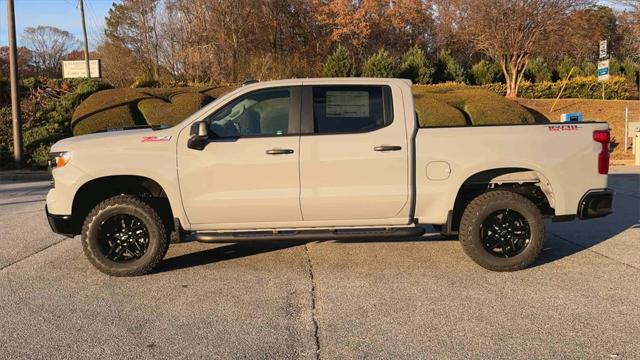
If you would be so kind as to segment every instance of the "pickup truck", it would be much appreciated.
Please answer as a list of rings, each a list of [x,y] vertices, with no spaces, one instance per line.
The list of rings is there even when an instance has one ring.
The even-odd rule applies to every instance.
[[[53,145],[49,160],[54,184],[47,196],[46,215],[54,232],[71,236],[80,235],[83,249],[90,262],[102,272],[119,277],[146,274],[160,264],[170,243],[189,238],[205,242],[234,242],[244,240],[301,240],[408,237],[414,239],[423,235],[428,224],[447,236],[458,236],[464,252],[479,265],[492,271],[513,271],[531,266],[542,249],[545,236],[544,218],[563,221],[601,217],[611,213],[613,192],[607,188],[609,131],[607,123],[594,122],[421,128],[416,114],[410,81],[398,79],[351,78],[283,80],[248,84],[222,96],[173,127],[118,129],[65,139]]]

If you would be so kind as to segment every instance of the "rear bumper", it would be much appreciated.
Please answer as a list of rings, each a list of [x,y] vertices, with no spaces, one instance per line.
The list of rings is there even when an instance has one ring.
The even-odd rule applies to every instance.
[[[613,198],[614,192],[609,189],[603,189],[599,190],[590,190],[583,196],[579,203],[577,215],[581,219],[589,219],[607,216],[613,212]]]
[[[45,210],[48,222],[53,232],[64,235],[70,237],[77,235],[77,227],[71,215],[53,215],[49,213],[47,205],[45,206]]]

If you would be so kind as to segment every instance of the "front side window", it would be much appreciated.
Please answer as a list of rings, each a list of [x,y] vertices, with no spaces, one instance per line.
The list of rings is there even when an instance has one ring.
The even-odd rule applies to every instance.
[[[260,136],[274,136],[287,135],[289,127],[289,115],[291,92],[291,88],[276,88],[256,91],[238,98],[217,111],[207,119],[210,132],[212,138],[230,138]]]
[[[319,134],[344,133],[357,133],[375,130],[391,124],[393,111],[391,102],[392,98],[390,88],[386,86],[368,86],[355,85],[351,86],[313,86],[313,101],[314,133]]]

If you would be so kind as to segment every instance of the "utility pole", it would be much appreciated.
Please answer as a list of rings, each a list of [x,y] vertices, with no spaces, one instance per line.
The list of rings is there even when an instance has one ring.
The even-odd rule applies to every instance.
[[[84,42],[84,49],[85,63],[87,78],[91,78],[89,56],[88,43],[86,27],[85,19],[84,6],[84,0],[79,0],[79,5],[81,17],[82,26]]]
[[[15,22],[14,0],[7,0],[7,15],[9,46],[10,87],[11,99],[13,134],[14,160],[16,169],[22,168],[23,158],[22,126],[20,116],[20,107],[18,85],[18,64]]]

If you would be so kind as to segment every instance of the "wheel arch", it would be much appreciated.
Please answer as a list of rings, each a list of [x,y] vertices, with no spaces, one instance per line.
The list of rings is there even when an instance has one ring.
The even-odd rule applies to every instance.
[[[77,232],[79,235],[84,219],[91,210],[95,206],[102,201],[111,197],[123,194],[137,195],[144,199],[158,211],[165,224],[168,229],[174,229],[177,225],[174,220],[180,213],[175,210],[176,203],[177,199],[171,199],[168,194],[160,183],[148,177],[136,175],[112,175],[94,178],[86,182],[80,186],[74,195],[72,206],[72,214]]]
[[[506,166],[472,171],[457,187],[456,195],[447,219],[446,230],[451,233],[457,232],[463,212],[469,202],[479,195],[494,189],[509,190],[520,194],[532,200],[540,209],[544,215],[554,215],[554,210],[557,203],[557,195],[554,191],[548,178],[540,171],[531,167],[517,166],[510,167]]]

